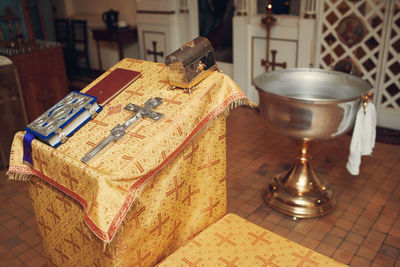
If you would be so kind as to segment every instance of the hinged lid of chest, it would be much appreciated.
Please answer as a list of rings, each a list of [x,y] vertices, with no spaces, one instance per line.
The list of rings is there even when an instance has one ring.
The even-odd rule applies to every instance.
[[[208,39],[204,37],[197,37],[197,38],[188,43],[185,44],[180,48],[166,57],[165,62],[168,68],[168,73],[171,86],[182,88],[190,92],[192,88],[218,68],[216,64],[213,47]]]

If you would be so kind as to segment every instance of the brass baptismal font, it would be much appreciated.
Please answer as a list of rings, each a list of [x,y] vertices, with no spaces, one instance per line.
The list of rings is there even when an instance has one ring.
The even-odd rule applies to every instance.
[[[285,214],[298,218],[311,218],[325,215],[335,208],[335,197],[329,183],[316,175],[311,165],[310,145],[317,140],[328,140],[344,134],[350,130],[354,124],[357,111],[371,89],[367,82],[353,75],[329,70],[311,69],[290,69],[263,73],[254,80],[260,99],[260,111],[268,128],[288,137],[301,144],[301,149],[292,167],[287,173],[275,178],[269,185],[264,199],[269,206]]]

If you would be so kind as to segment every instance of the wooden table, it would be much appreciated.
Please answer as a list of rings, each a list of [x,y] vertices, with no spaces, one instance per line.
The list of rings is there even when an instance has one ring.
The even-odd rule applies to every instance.
[[[114,42],[118,44],[118,48],[119,56],[120,60],[124,58],[123,51],[123,46],[130,43],[137,41],[137,28],[126,27],[128,28],[96,28],[92,29],[93,38],[96,42],[99,66],[100,70],[102,70],[102,65],[100,52],[99,41]]]

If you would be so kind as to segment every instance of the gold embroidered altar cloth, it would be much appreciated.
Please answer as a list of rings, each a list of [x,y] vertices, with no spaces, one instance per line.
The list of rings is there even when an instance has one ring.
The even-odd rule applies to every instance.
[[[347,266],[328,257],[294,242],[269,231],[242,218],[234,214],[230,213],[203,231],[192,239],[186,244],[160,263],[157,267],[211,266],[272,266],[276,267],[309,266],[342,267]]]
[[[225,111],[232,105],[247,101],[245,96],[233,81],[224,74],[216,72],[201,82],[191,95],[185,94],[181,90],[169,91],[166,66],[162,64],[130,59],[124,59],[84,89],[85,92],[116,68],[125,68],[141,72],[142,76],[106,105],[97,117],[88,122],[65,143],[56,149],[34,140],[32,144],[33,168],[22,165],[22,146],[23,132],[17,133],[12,146],[9,173],[9,179],[25,178],[32,175],[30,191],[39,227],[50,262],[61,264],[76,264],[89,255],[93,256],[86,263],[94,265],[96,260],[112,265],[119,264],[131,264],[136,261],[146,265],[155,263],[180,246],[183,242],[221,217],[226,211],[225,162]],[[162,97],[164,103],[155,110],[166,115],[158,123],[144,118],[128,129],[127,134],[117,142],[109,146],[86,165],[80,161],[85,154],[109,135],[110,131],[116,124],[124,122],[134,114],[122,108],[129,103],[141,105],[148,99],[157,96]],[[110,242],[103,252],[102,241]]]

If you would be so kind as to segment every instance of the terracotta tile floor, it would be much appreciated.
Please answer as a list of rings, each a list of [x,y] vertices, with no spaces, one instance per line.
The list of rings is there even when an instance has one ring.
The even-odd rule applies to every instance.
[[[264,129],[261,116],[254,110],[243,108],[231,111],[227,125],[227,166],[228,210],[237,214],[259,225],[299,243],[352,266],[400,266],[400,146],[377,143],[372,157],[363,157],[360,176],[350,176],[345,169],[350,139],[347,135],[328,141],[320,142],[313,147],[313,165],[317,174],[325,177],[332,185],[338,200],[337,209],[322,218],[294,220],[271,209],[263,201],[262,196],[271,178],[289,168],[296,151],[293,142]],[[0,266],[47,266],[25,183],[9,182],[0,186]]]
[[[289,169],[297,151],[293,141],[270,132],[263,127],[262,118],[256,111],[242,108],[232,111],[228,119],[227,144],[227,162],[228,210],[272,231],[351,266],[400,266],[400,147],[377,142],[372,157],[363,157],[359,176],[352,176],[345,170],[351,137],[347,135],[327,141],[319,142],[312,148],[313,159],[312,163],[317,174],[324,177],[331,183],[338,200],[337,209],[322,218],[294,220],[271,209],[264,203],[262,198],[268,183],[273,177]]]

